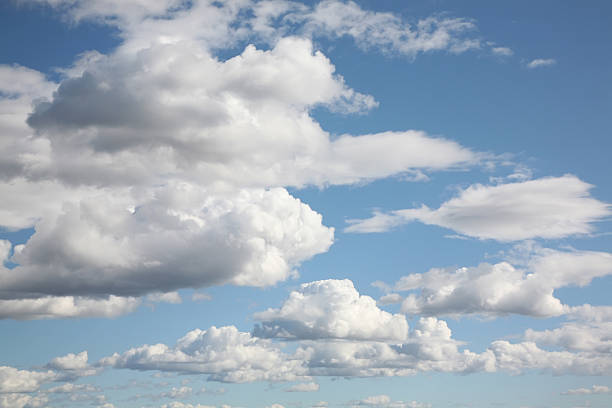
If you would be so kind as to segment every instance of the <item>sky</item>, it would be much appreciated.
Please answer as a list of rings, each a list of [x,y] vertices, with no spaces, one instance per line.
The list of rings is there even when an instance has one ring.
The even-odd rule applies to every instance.
[[[167,0],[6,0],[0,8],[0,407],[199,408],[583,408],[608,408],[612,402],[612,165],[612,78],[612,6],[609,2],[417,0],[413,1]]]

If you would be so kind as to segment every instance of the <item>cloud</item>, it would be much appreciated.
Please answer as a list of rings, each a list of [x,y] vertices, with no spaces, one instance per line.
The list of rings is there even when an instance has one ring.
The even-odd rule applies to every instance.
[[[64,318],[104,317],[111,318],[131,312],[141,303],[140,299],[132,297],[121,297],[110,295],[109,297],[100,299],[96,298],[65,296],[47,296],[34,299],[24,299],[0,300],[0,319],[14,319],[19,320]]]
[[[299,290],[292,292],[289,297],[279,309],[270,309],[255,314],[254,318],[263,324],[254,328],[254,335],[261,337],[273,337],[293,339],[327,339],[384,340],[400,342],[406,339],[408,332],[408,323],[403,315],[393,315],[378,308],[373,298],[359,294],[350,280],[334,280],[330,279],[302,284]]]
[[[435,211],[423,205],[421,208],[398,210],[387,213],[375,213],[372,218],[361,220],[349,220],[350,225],[344,231],[360,233],[382,232],[412,221],[418,221],[430,225],[435,225],[451,229],[458,233],[481,239],[492,239],[504,242],[537,238],[555,239],[575,235],[584,235],[594,231],[592,223],[611,215],[610,205],[592,198],[588,191],[593,187],[572,175],[559,176],[493,186],[473,185],[461,191],[458,196],[444,203]]]
[[[273,2],[267,1],[221,2],[196,2],[185,4],[175,0],[158,1],[151,5],[136,1],[31,0],[30,2],[46,3],[60,9],[75,20],[89,19],[104,23],[118,28],[126,40],[133,43],[132,47],[138,47],[148,42],[175,43],[196,38],[207,46],[213,48],[230,47],[238,42],[253,38],[273,43],[288,32],[296,32],[303,36],[318,38],[337,38],[346,36],[352,38],[357,46],[365,50],[375,49],[387,53],[413,57],[421,53],[444,51],[455,54],[481,48],[481,40],[475,34],[477,28],[474,21],[464,18],[456,18],[434,15],[418,20],[412,25],[392,13],[363,10],[356,2],[330,0],[322,1],[310,6],[299,2],[278,0]],[[211,27],[212,22],[218,23]]]
[[[193,292],[191,300],[195,302],[212,300],[212,296],[206,293],[197,292]]]
[[[527,68],[531,69],[550,66],[554,65],[558,62],[554,59],[534,59],[527,64]]]
[[[558,375],[610,375],[612,371],[612,361],[607,354],[582,352],[578,353],[573,353],[566,351],[550,351],[540,348],[536,343],[529,341],[513,344],[503,340],[493,341],[488,350],[493,353],[497,369],[514,374],[518,374],[533,371]]]
[[[48,398],[44,395],[33,395],[21,393],[4,393],[0,395],[0,408],[39,408],[44,406],[48,403]]]
[[[365,50],[374,49],[385,52],[413,57],[421,53],[436,51],[446,51],[452,53],[462,53],[469,50],[480,48],[480,40],[469,35],[477,29],[475,23],[468,19],[433,16],[419,20],[413,27],[392,13],[366,11],[352,1],[345,2],[332,0],[319,2],[310,13],[290,17],[295,20],[300,20],[304,22],[304,30],[314,36],[347,37],[352,37],[357,46]]]
[[[154,293],[147,296],[147,299],[152,302],[159,303],[165,303],[178,304],[182,303],[182,299],[177,291],[172,292],[162,293]]]
[[[35,371],[21,370],[8,366],[0,366],[0,393],[21,393],[34,392],[38,390],[42,384],[55,381],[59,378],[58,374],[52,370],[44,371]]]
[[[248,333],[240,332],[232,326],[218,328],[212,327],[207,330],[193,330],[177,341],[176,347],[169,347],[163,344],[149,345],[131,349],[123,353],[104,358],[99,363],[104,366],[142,370],[154,370],[208,374],[210,380],[236,383],[258,381],[294,381],[304,378],[305,371],[300,361],[281,352],[279,348],[269,341],[253,337]]]
[[[325,252],[332,243],[333,230],[321,225],[321,216],[282,189],[242,191],[217,198],[195,185],[183,184],[159,187],[153,197],[136,198],[109,196],[83,201],[78,205],[66,206],[63,214],[38,224],[36,232],[25,245],[16,247],[12,259],[18,267],[0,270],[0,286],[3,296],[19,297],[48,295],[133,296],[154,292],[170,292],[182,287],[199,287],[225,283],[256,286],[270,285],[293,275],[295,266],[318,253]]]
[[[603,394],[607,394],[612,393],[612,389],[607,386],[601,385],[594,385],[590,388],[584,388],[570,389],[560,394],[565,395],[582,395]]]
[[[431,404],[427,403],[423,403],[415,401],[406,402],[402,401],[393,401],[388,395],[383,394],[379,395],[370,396],[360,401],[350,403],[356,407],[361,407],[365,406],[370,407],[393,408],[430,408]]]
[[[487,316],[497,316],[511,314],[518,314],[539,317],[549,317],[563,315],[584,315],[589,313],[589,304],[582,307],[572,307],[563,304],[554,294],[554,290],[570,286],[587,286],[594,278],[612,275],[612,255],[604,252],[580,251],[560,251],[538,248],[526,261],[524,267],[516,267],[507,262],[494,264],[482,263],[476,267],[450,268],[434,268],[423,274],[413,274],[402,277],[395,285],[395,290],[412,292],[402,301],[401,312],[412,314],[460,316],[458,315],[477,314]],[[600,314],[605,312],[596,309],[594,313]]]
[[[491,50],[493,54],[498,56],[507,57],[514,55],[514,51],[511,49],[507,47],[492,47]]]
[[[317,383],[312,382],[308,383],[302,383],[296,384],[284,390],[287,392],[315,392],[319,390],[319,384]]]

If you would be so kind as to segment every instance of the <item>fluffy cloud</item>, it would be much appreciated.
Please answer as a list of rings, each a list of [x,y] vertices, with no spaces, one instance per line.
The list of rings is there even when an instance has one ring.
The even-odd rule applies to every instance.
[[[131,349],[121,354],[116,354],[101,360],[101,365],[142,370],[157,370],[209,374],[209,380],[228,382],[275,381],[294,381],[303,378],[306,372],[300,360],[281,352],[279,348],[269,341],[252,337],[249,333],[240,332],[232,326],[218,328],[212,327],[207,330],[193,330],[177,341],[176,347],[169,347],[163,344],[149,345]]]
[[[0,408],[39,408],[44,406],[48,403],[48,398],[44,395],[33,395],[21,393],[7,393],[3,394],[0,394]]]
[[[261,337],[274,337],[294,339],[323,339],[328,338],[370,340],[384,340],[400,342],[406,339],[408,334],[408,324],[404,316],[399,314],[393,315],[378,308],[374,299],[368,296],[361,296],[354,287],[350,280],[328,280],[312,282],[301,285],[299,290],[292,292],[289,297],[279,309],[269,309],[254,315],[255,319],[261,321],[263,325],[255,327],[254,334]]]
[[[20,266],[0,271],[0,286],[3,290],[3,296],[66,295],[74,294],[96,296],[108,294],[131,296],[154,292],[167,292],[183,287],[197,287],[229,282],[240,285],[265,286],[285,279],[294,273],[294,266],[318,253],[326,251],[332,242],[333,230],[321,225],[321,216],[282,189],[245,191],[223,197],[216,197],[193,185],[181,184],[160,188],[153,197],[133,201],[125,197],[99,197],[65,208],[65,212],[54,219],[44,220],[38,224],[36,234],[22,247],[16,247],[12,259]]]
[[[534,59],[527,64],[527,68],[531,69],[555,65],[557,61],[554,59]]]
[[[425,206],[415,209],[396,210],[389,213],[377,213],[371,218],[363,220],[350,220],[351,225],[344,231],[362,233],[381,232],[412,221],[449,228],[461,234],[482,239],[493,239],[501,241],[511,241],[535,238],[560,238],[568,236],[593,232],[592,222],[598,221],[611,214],[609,205],[591,197],[589,191],[592,186],[571,175],[560,176],[492,186],[474,185],[460,192],[458,196],[444,203],[437,209],[433,210]]]
[[[549,351],[541,348],[534,342],[528,341],[514,344],[503,340],[493,341],[488,351],[494,354],[495,363],[498,370],[506,371],[513,374],[517,374],[532,371],[551,373],[557,375],[571,374],[576,375],[610,375],[612,371],[612,361],[608,353],[604,354],[587,352],[574,353],[566,351]]]
[[[59,377],[57,373],[51,370],[45,371],[35,371],[21,370],[8,366],[0,366],[0,393],[18,393],[33,392],[38,390],[42,384],[49,382],[56,381]]]
[[[479,314],[490,316],[510,314],[520,314],[538,317],[548,317],[566,314],[576,315],[589,313],[589,304],[582,307],[571,307],[563,304],[554,294],[555,289],[570,286],[586,286],[594,279],[612,274],[612,255],[604,252],[577,251],[565,252],[546,249],[537,249],[523,267],[516,267],[506,262],[495,264],[483,263],[476,267],[467,267],[456,269],[444,269],[434,268],[423,274],[412,274],[401,278],[395,285],[395,291],[418,291],[407,296],[402,302],[402,312],[411,314],[444,315]],[[605,311],[596,309],[594,313],[601,314]]]

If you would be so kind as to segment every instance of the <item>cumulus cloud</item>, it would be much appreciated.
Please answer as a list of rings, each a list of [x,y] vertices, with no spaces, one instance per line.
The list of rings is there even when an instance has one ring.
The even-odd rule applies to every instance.
[[[554,59],[544,59],[538,58],[540,59],[535,59],[531,61],[527,64],[527,68],[531,69],[550,66],[555,65],[557,61]]]
[[[505,242],[535,238],[561,238],[573,235],[584,235],[594,231],[592,223],[598,221],[611,214],[610,205],[591,197],[589,191],[593,186],[571,175],[560,176],[491,186],[475,184],[460,192],[458,196],[444,203],[437,209],[433,210],[425,206],[420,208],[399,210],[386,213],[375,213],[372,218],[361,220],[349,220],[350,225],[344,231],[360,233],[383,232],[400,225],[415,221],[451,229],[461,234],[482,239],[492,239]]]
[[[56,381],[59,377],[57,373],[51,370],[43,371],[35,371],[21,370],[8,366],[0,366],[0,393],[24,393],[37,391],[42,384],[49,382]]]
[[[4,393],[0,395],[0,408],[38,408],[43,407],[48,403],[48,398],[43,394],[42,396],[41,394],[33,395],[21,393]]]
[[[604,252],[580,251],[560,251],[538,248],[526,261],[525,265],[517,267],[507,262],[493,264],[483,263],[475,267],[451,268],[434,268],[423,274],[416,273],[402,277],[395,285],[395,290],[412,292],[402,301],[401,312],[412,314],[439,315],[452,315],[477,314],[487,316],[494,316],[510,314],[519,314],[537,317],[550,317],[566,314],[575,316],[589,314],[591,306],[573,307],[563,304],[554,294],[554,290],[570,286],[586,286],[594,279],[612,274],[612,255]],[[597,315],[606,312],[597,308],[591,312]]]
[[[333,230],[322,225],[321,216],[282,189],[242,191],[223,197],[210,196],[205,190],[193,185],[180,184],[160,188],[153,197],[146,197],[140,203],[124,197],[99,197],[65,208],[65,212],[54,219],[45,220],[37,225],[37,231],[24,246],[16,247],[12,260],[20,265],[12,269],[0,269],[0,288],[4,297],[47,295],[62,296],[74,294],[96,296],[111,294],[122,296],[142,295],[148,292],[170,292],[182,287],[198,287],[224,283],[258,286],[269,285],[289,277],[299,263],[328,249],[332,242]]]
[[[293,381],[304,378],[306,372],[300,360],[284,353],[270,341],[253,337],[248,333],[240,332],[232,326],[218,328],[212,327],[207,330],[193,330],[177,341],[175,347],[169,347],[165,344],[147,345],[129,350],[121,354],[117,353],[100,361],[100,365],[141,370],[156,370],[208,374],[210,380],[226,382],[277,381]]]
[[[393,315],[378,308],[372,297],[360,295],[350,280],[330,280],[303,283],[298,290],[292,292],[289,297],[279,309],[271,309],[255,314],[254,318],[262,322],[262,326],[255,326],[254,335],[261,337],[273,337],[293,339],[323,339],[328,338],[370,340],[384,340],[400,342],[406,339],[408,334],[408,324],[404,316],[397,314]]]

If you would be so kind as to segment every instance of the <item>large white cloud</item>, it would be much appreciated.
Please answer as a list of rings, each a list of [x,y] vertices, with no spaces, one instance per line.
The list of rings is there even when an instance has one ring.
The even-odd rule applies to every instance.
[[[361,220],[350,220],[351,225],[344,231],[361,233],[381,232],[412,221],[449,228],[461,234],[482,239],[493,239],[501,241],[511,241],[535,238],[561,238],[573,235],[587,234],[594,231],[593,222],[599,221],[611,214],[610,205],[591,197],[589,191],[593,186],[571,175],[560,176],[491,186],[477,184],[462,190],[458,196],[444,203],[437,209],[433,210],[425,206],[421,208],[398,210],[387,213],[376,213],[372,218]]]
[[[321,216],[282,189],[242,191],[224,196],[209,195],[207,191],[187,183],[159,188],[153,197],[146,197],[141,200],[127,197],[100,196],[65,208],[65,212],[54,219],[47,219],[37,224],[37,232],[26,244],[15,248],[16,254],[11,258],[20,265],[12,269],[5,268],[0,271],[0,287],[4,298],[50,295],[63,296],[75,294],[96,296],[113,295],[140,295],[149,292],[167,292],[183,287],[198,287],[231,282],[240,285],[266,286],[285,279],[294,273],[294,266],[318,253],[326,251],[332,242],[333,230],[321,225]]]
[[[394,286],[395,291],[412,291],[402,302],[402,312],[412,314],[439,315],[451,315],[478,314],[488,316],[519,314],[538,317],[548,317],[569,314],[588,313],[587,306],[575,308],[564,304],[554,294],[555,289],[570,286],[587,286],[594,278],[612,275],[612,255],[604,252],[580,251],[558,251],[538,248],[530,257],[523,266],[516,267],[507,262],[493,264],[483,263],[476,267],[450,268],[434,268],[425,273],[404,276]],[[595,309],[600,314],[605,311]]]
[[[269,309],[254,315],[255,319],[261,321],[263,325],[255,327],[254,334],[261,337],[275,337],[293,339],[322,339],[329,338],[344,339],[404,341],[408,335],[408,324],[404,316],[397,314],[393,315],[378,308],[372,297],[360,295],[350,280],[330,280],[303,283],[298,290],[291,292],[288,298],[279,309]]]

